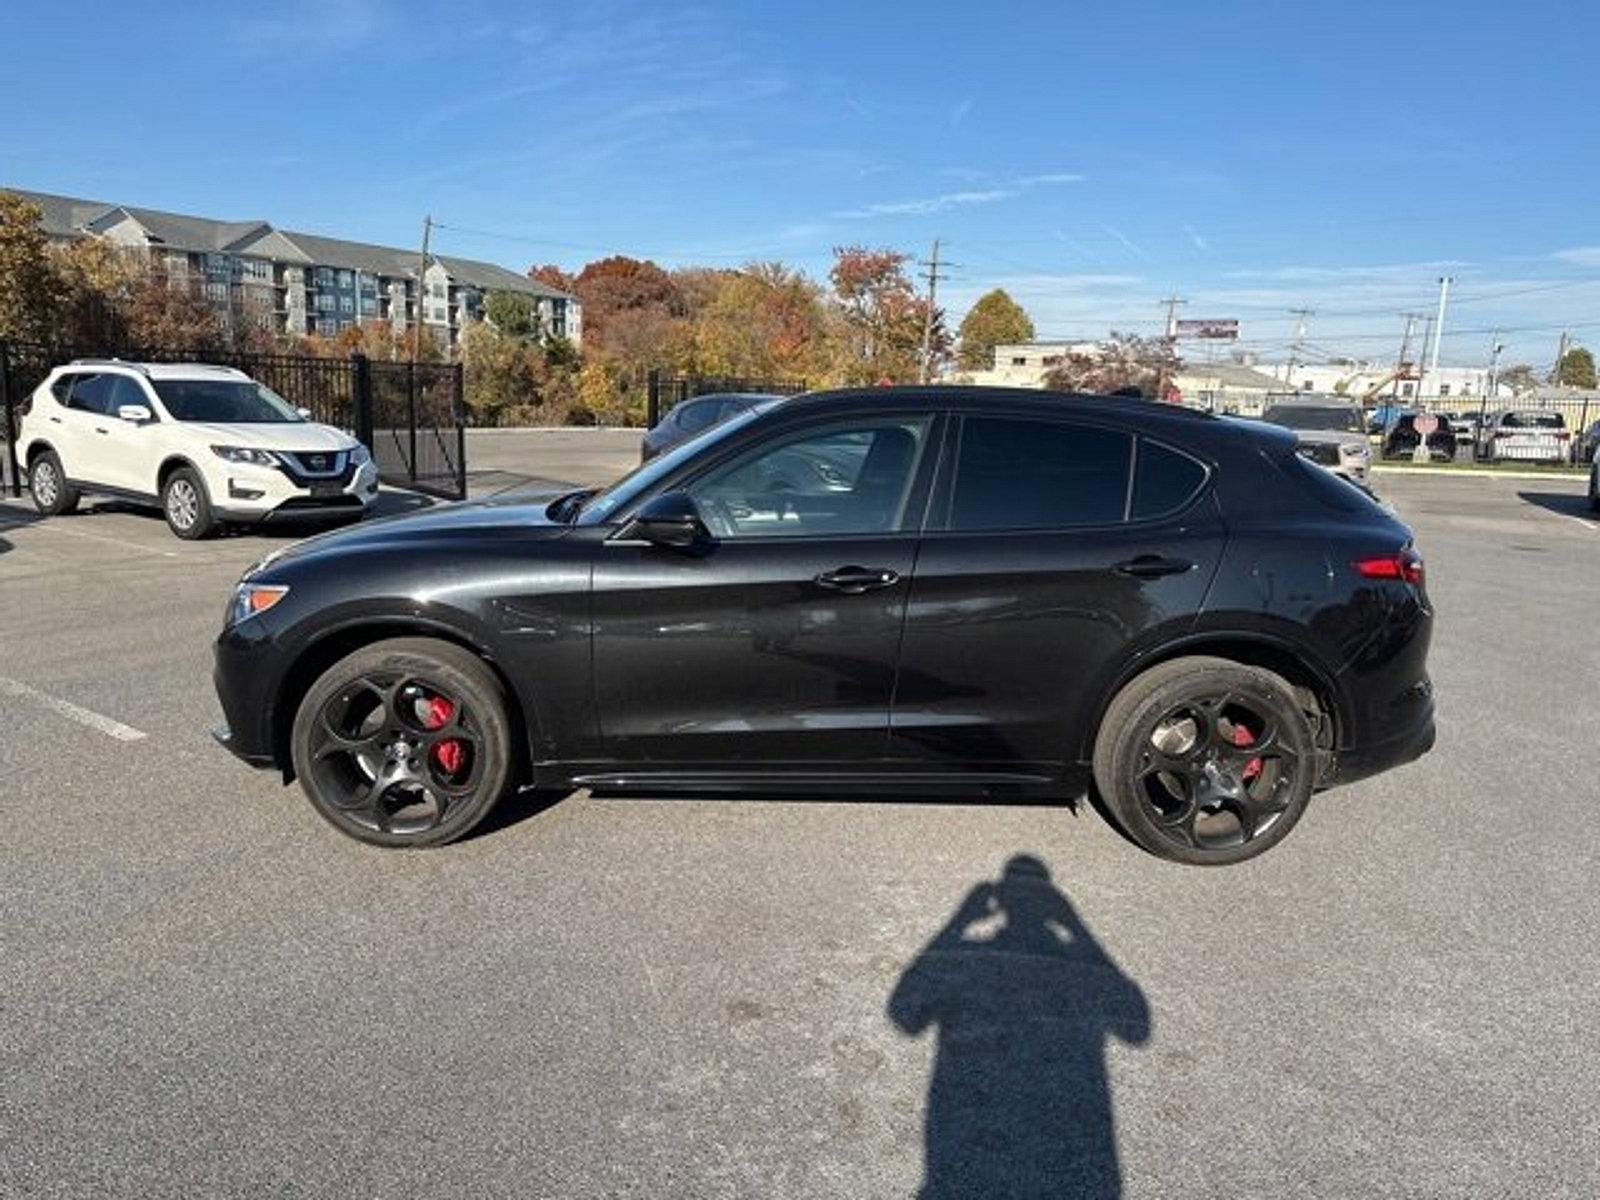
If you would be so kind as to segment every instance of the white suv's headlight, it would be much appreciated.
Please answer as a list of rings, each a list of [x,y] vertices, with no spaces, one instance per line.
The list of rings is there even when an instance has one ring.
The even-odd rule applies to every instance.
[[[359,443],[350,451],[350,462],[355,466],[359,467],[371,461],[371,454],[366,446]]]
[[[212,445],[211,450],[219,457],[229,462],[250,464],[271,467],[278,466],[278,460],[271,452],[247,447]]]

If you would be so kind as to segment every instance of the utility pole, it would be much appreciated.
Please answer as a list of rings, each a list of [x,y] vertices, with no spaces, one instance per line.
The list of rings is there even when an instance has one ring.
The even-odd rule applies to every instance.
[[[1499,338],[1499,333],[1496,329],[1491,336],[1491,346],[1490,363],[1486,391],[1488,396],[1497,397],[1499,380],[1498,369],[1499,360],[1504,347]]]
[[[1453,278],[1449,276],[1443,276],[1439,278],[1440,296],[1436,318],[1433,328],[1432,350],[1427,370],[1436,377],[1436,388],[1441,345],[1443,335],[1449,288]],[[1425,389],[1419,379],[1418,394],[1419,406]]]
[[[1564,329],[1561,335],[1554,369],[1552,373],[1551,381],[1553,386],[1561,387],[1562,373],[1562,366],[1570,347],[1570,331]]]
[[[1299,390],[1293,382],[1293,375],[1298,365],[1298,361],[1303,352],[1303,343],[1308,327],[1308,320],[1316,311],[1306,308],[1290,309],[1290,314],[1296,317],[1295,334],[1286,375],[1286,383],[1290,392]]]
[[[1412,337],[1418,317],[1415,313],[1407,313],[1405,330],[1396,364],[1395,376],[1391,386],[1391,402],[1397,400],[1399,393],[1401,375],[1403,374]]]
[[[1186,299],[1175,296],[1170,296],[1161,301],[1166,311],[1166,318],[1164,328],[1167,345],[1172,357],[1176,357],[1177,323],[1176,313],[1178,308],[1187,303]],[[1168,384],[1166,361],[1164,357],[1158,379],[1156,400],[1160,402],[1165,402]]]
[[[947,273],[942,274],[940,257],[941,241],[937,238],[933,241],[930,258],[919,264],[927,268],[920,276],[927,280],[928,286],[921,356],[920,383],[927,384],[930,380],[932,369],[932,337],[934,324],[937,286],[941,279],[949,278]],[[946,267],[953,264],[944,263]]]
[[[417,362],[420,344],[423,333],[424,300],[431,234],[433,223],[430,215],[426,215],[424,219],[416,294],[416,318],[414,334],[410,351],[410,361],[413,365]]]

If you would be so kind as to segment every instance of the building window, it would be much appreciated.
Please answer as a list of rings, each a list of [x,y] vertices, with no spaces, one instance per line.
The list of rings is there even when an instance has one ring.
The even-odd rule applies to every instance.
[[[338,331],[338,323],[335,319],[327,318],[317,320],[316,327],[318,333],[327,336],[334,336]]]
[[[243,278],[252,282],[271,282],[273,277],[272,263],[268,260],[258,259],[246,259],[241,261],[241,269]]]
[[[1447,383],[1441,383],[1439,393],[1441,397],[1448,397],[1451,393],[1451,385]]]
[[[352,271],[348,270],[341,270],[338,274],[338,283],[341,288],[349,289],[354,286],[354,276]]]
[[[225,283],[207,283],[204,289],[206,298],[213,303],[227,304],[229,297],[229,286]]]
[[[371,296],[362,296],[360,303],[360,311],[365,315],[371,315],[377,313],[378,307],[376,298]]]
[[[1062,356],[1058,355],[1050,355],[1042,358],[1042,366],[1049,367],[1060,364],[1062,360]]]
[[[340,296],[340,311],[347,314],[355,312],[355,302],[353,297],[349,295]]]
[[[317,294],[316,303],[316,307],[319,311],[326,312],[331,312],[335,309],[336,303],[336,299],[333,294],[326,292],[321,292]]]
[[[1027,360],[1025,356],[1015,356],[1011,358],[1011,365],[1020,367],[1027,365]]]
[[[333,269],[326,267],[316,267],[314,273],[314,278],[317,285],[325,287],[330,287],[334,285],[335,275]]]
[[[1407,382],[1402,384],[1402,395],[1409,396],[1413,395],[1414,390],[1413,383]]]

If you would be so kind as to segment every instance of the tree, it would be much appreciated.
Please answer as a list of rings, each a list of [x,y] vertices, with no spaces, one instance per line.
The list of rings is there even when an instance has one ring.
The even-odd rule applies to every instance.
[[[185,281],[173,281],[163,270],[148,266],[137,274],[129,290],[126,311],[127,334],[131,345],[138,347],[160,347],[200,350],[223,349],[228,341],[223,326],[216,312],[197,291]]]
[[[609,349],[612,341],[630,335],[618,335],[617,328],[632,318],[641,318],[646,325],[662,325],[680,313],[681,297],[670,275],[653,262],[621,256],[614,256],[587,264],[574,281],[575,290],[583,306],[585,339],[598,349]]]
[[[918,377],[926,301],[916,295],[904,268],[910,256],[899,251],[838,246],[830,275],[837,309],[843,326],[837,346],[835,373],[843,383],[910,382]],[[936,314],[936,353],[949,343],[940,314]]]
[[[997,288],[980,297],[964,318],[959,328],[959,366],[965,370],[983,370],[992,368],[994,347],[998,345],[1032,341],[1035,335],[1034,325],[1023,308],[1013,300],[1005,290]]]
[[[1497,377],[1498,384],[1511,388],[1514,395],[1519,395],[1536,389],[1539,385],[1538,378],[1532,366],[1526,363],[1519,363],[1501,370]]]
[[[542,327],[537,310],[527,296],[509,291],[493,291],[487,295],[484,308],[486,319],[500,332],[514,338],[525,339],[537,338]]]
[[[1088,350],[1069,350],[1045,378],[1045,386],[1056,390],[1104,394],[1133,389],[1146,398],[1158,398],[1163,380],[1170,381],[1180,363],[1171,344],[1166,338],[1143,338],[1136,335],[1113,332],[1110,339]]]
[[[1597,380],[1595,359],[1591,351],[1584,347],[1572,347],[1560,360],[1555,381],[1556,385],[1588,389],[1595,389]]]
[[[735,272],[717,272],[711,281],[712,294],[693,324],[691,356],[696,370],[707,374],[764,379],[810,380],[822,377],[828,368],[828,316],[821,288],[804,274],[778,263],[763,263]]]
[[[543,264],[530,267],[526,273],[529,278],[556,290],[571,294],[575,293],[575,279],[567,272],[555,264]]]
[[[0,338],[39,341],[56,340],[61,303],[61,284],[52,264],[40,209],[12,193],[0,191]]]
[[[73,346],[103,348],[130,344],[127,310],[140,272],[121,249],[102,239],[87,238],[51,247],[52,266],[58,281],[60,301],[57,334],[64,343]]]

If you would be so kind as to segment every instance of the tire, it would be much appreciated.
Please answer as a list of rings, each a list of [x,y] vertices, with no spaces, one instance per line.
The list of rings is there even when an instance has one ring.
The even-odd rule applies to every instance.
[[[1293,688],[1274,672],[1219,658],[1195,656],[1157,665],[1129,682],[1112,701],[1097,732],[1092,769],[1101,798],[1124,832],[1146,851],[1170,861],[1207,866],[1231,865],[1258,856],[1283,839],[1303,815],[1314,788],[1318,765],[1314,731]]]
[[[162,509],[170,530],[177,536],[185,540],[200,540],[210,536],[218,529],[218,523],[211,505],[205,483],[196,470],[185,466],[172,471],[162,485],[161,497]]]
[[[514,730],[504,690],[492,670],[473,654],[451,643],[425,638],[405,638],[377,642],[338,661],[313,683],[297,710],[289,744],[294,768],[312,805],[330,824],[352,838],[381,847],[428,847],[442,845],[465,836],[485,818],[513,782]],[[454,741],[456,758],[446,756],[444,747]]]
[[[29,488],[36,508],[42,515],[55,516],[70,513],[76,509],[80,498],[77,488],[69,482],[56,452],[48,449],[34,460],[29,469]]]
[[[1589,505],[1592,511],[1600,512],[1600,462],[1596,462],[1590,472],[1588,496]]]

